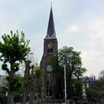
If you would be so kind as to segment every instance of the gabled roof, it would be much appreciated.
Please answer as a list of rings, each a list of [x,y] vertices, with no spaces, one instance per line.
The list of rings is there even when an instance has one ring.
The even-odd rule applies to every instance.
[[[88,81],[92,82],[90,81],[94,81],[96,80],[92,77],[91,77],[85,76],[87,77],[82,77],[82,81],[84,82],[88,80]]]
[[[46,39],[55,39],[56,37],[55,29],[53,16],[52,7],[51,5],[50,14],[48,25],[47,34],[45,38]]]

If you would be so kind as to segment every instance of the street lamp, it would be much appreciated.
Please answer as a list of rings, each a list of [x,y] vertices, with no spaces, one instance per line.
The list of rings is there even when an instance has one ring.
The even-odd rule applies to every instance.
[[[66,82],[66,64],[64,64],[64,80],[65,92],[65,103],[67,103],[67,95]],[[69,65],[72,69],[72,63],[69,63]]]
[[[67,95],[66,82],[66,65],[64,63],[64,79],[65,91],[65,103],[67,103]],[[69,65],[72,69],[72,63],[69,63]]]

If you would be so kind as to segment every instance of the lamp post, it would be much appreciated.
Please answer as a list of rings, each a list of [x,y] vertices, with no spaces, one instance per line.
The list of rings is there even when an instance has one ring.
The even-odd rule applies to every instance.
[[[67,94],[66,81],[66,64],[64,64],[64,80],[65,92],[65,103],[67,103]],[[72,63],[69,63],[69,65],[72,69]]]
[[[67,101],[67,97],[66,84],[66,65],[64,63],[64,79],[65,91],[65,104]]]

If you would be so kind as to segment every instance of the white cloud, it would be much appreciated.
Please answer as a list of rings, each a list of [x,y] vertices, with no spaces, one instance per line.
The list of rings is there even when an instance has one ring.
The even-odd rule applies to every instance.
[[[104,69],[104,57],[101,56],[104,54],[104,53],[96,52],[98,51],[91,49],[93,50],[82,50],[81,52],[82,54],[81,55],[83,64],[83,68],[84,67],[88,69],[85,75],[88,75],[88,77],[91,73],[97,76],[98,78],[100,71]]]
[[[67,26],[64,32],[66,34],[70,34],[76,32],[78,32],[80,30],[78,26],[74,25],[70,25],[72,26]]]
[[[98,20],[94,22],[90,25],[89,29],[90,27],[91,35],[90,33],[89,38],[91,38],[93,40],[100,41],[104,46],[104,20]]]
[[[97,32],[102,31],[100,32],[104,31],[104,20],[95,20],[97,21],[93,21],[91,24],[90,28],[92,31],[96,31]]]
[[[94,34],[90,34],[89,37],[93,40],[100,41],[104,46],[104,32],[99,32],[101,31],[97,32]]]

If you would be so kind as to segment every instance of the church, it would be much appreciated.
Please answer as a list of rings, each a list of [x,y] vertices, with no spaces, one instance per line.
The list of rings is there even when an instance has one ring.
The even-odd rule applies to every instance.
[[[46,72],[47,70],[46,69],[50,66],[46,64],[48,63],[46,61],[48,56],[52,55],[56,55],[56,53],[58,49],[58,42],[57,41],[55,29],[53,15],[52,8],[51,6],[49,19],[47,33],[45,38],[44,39],[44,46],[43,50],[44,48],[43,52],[43,56],[41,62],[42,67]]]
[[[52,81],[52,70],[53,70],[51,66],[52,65],[49,65],[47,61],[49,56],[55,56],[57,51],[58,51],[58,44],[56,36],[54,21],[52,7],[52,5],[50,11],[48,26],[47,31],[47,33],[44,39],[43,54],[40,64],[41,64],[41,67],[44,71],[44,75],[43,84],[44,88],[43,91],[44,89],[44,94],[49,97],[49,96],[53,96],[53,92],[54,94],[53,90],[53,86],[56,85],[56,81]]]

